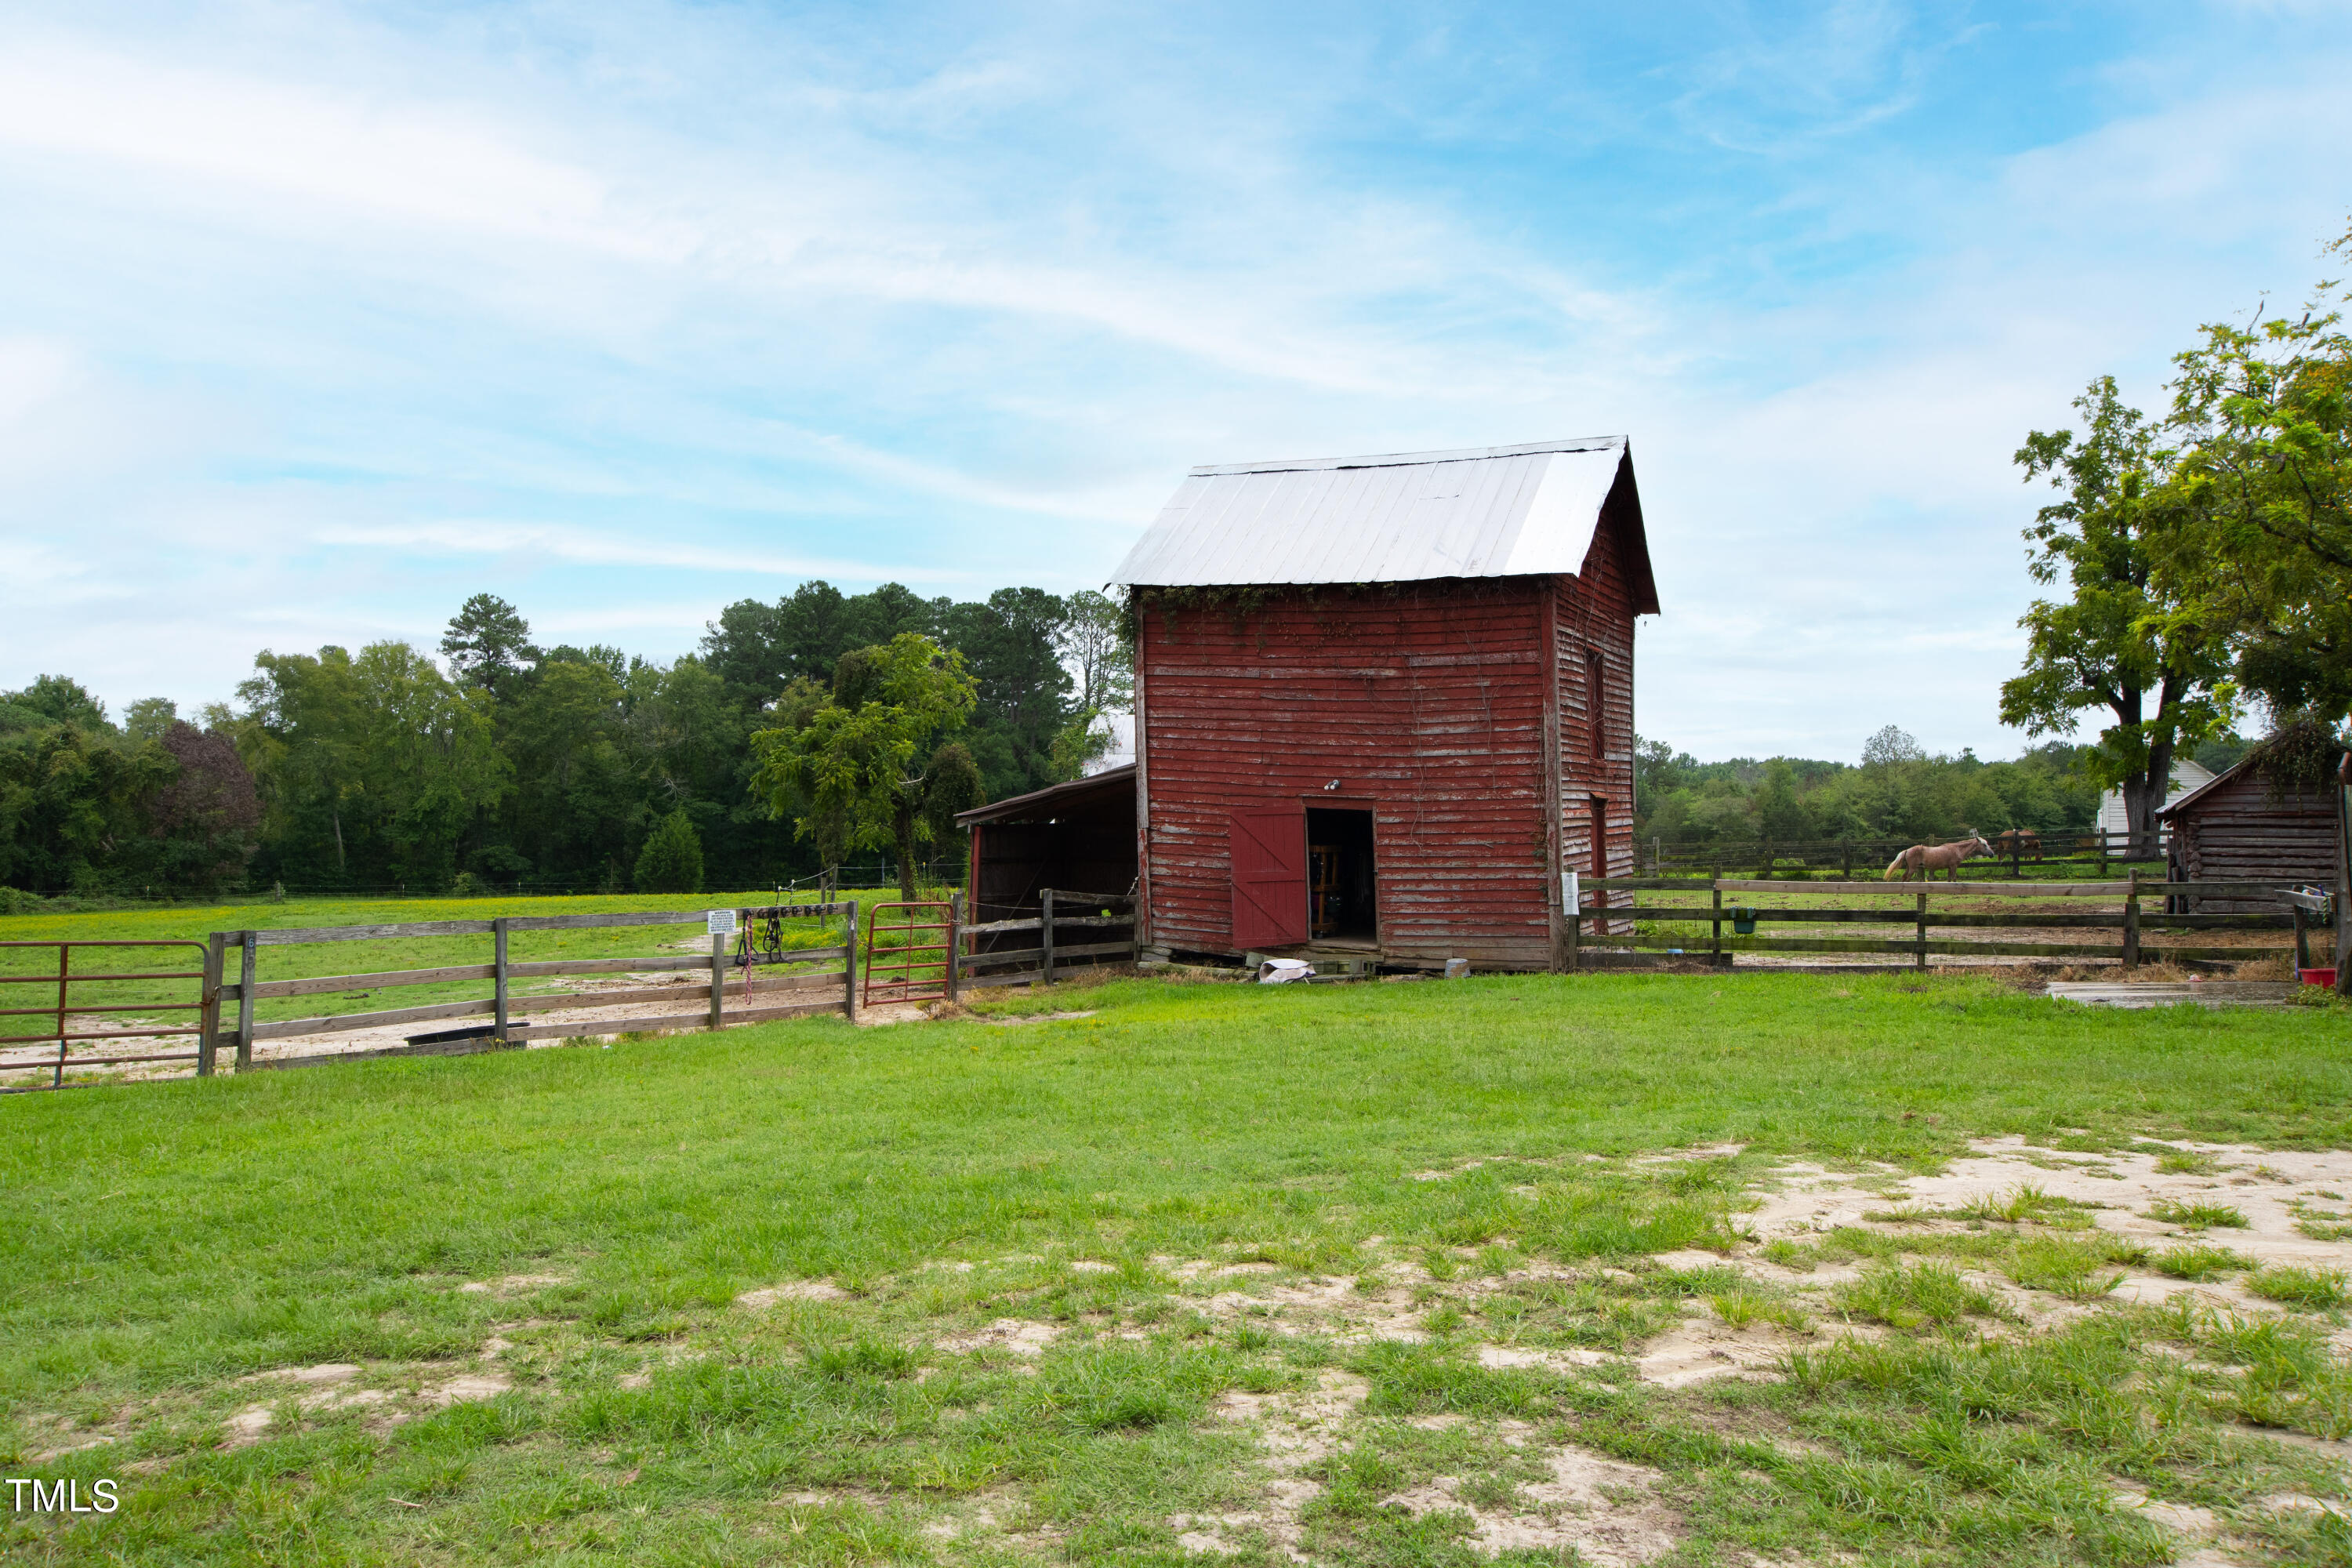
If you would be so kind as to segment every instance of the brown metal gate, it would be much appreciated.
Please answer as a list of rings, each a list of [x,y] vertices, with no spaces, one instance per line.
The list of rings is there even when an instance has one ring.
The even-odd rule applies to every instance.
[[[205,943],[188,941],[113,941],[0,942],[0,962],[40,949],[55,953],[54,963],[37,964],[43,973],[0,974],[0,986],[37,985],[55,988],[55,1002],[37,1006],[0,1006],[0,1016],[12,1028],[24,1019],[40,1017],[53,1020],[56,1026],[34,1034],[0,1034],[1,1072],[44,1067],[51,1069],[50,1088],[62,1087],[65,1068],[200,1059],[201,1050],[98,1057],[71,1055],[72,1047],[80,1042],[160,1038],[203,1035],[205,969],[191,971],[75,971],[72,964],[78,948],[186,948],[205,956]],[[194,1000],[117,1000],[102,1005],[75,1005],[73,986],[175,981],[197,981]],[[75,1030],[75,1021],[88,1016],[192,1013],[199,1019],[187,1025]],[[14,1059],[13,1051],[29,1044],[56,1044],[56,1056]],[[12,1002],[26,994],[7,991],[0,995]]]
[[[940,1000],[952,994],[953,906],[945,902],[900,902],[868,905],[863,1004]],[[925,912],[935,913],[936,919],[917,919]]]

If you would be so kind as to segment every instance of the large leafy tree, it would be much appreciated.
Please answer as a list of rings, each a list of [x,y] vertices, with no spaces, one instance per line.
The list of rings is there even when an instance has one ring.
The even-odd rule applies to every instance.
[[[2179,355],[2168,431],[2181,448],[2173,482],[2179,503],[2155,539],[2159,581],[2177,602],[2175,620],[2221,627],[2232,640],[2238,681],[2279,717],[2309,708],[2336,718],[2352,710],[2352,339],[2330,303],[2347,292],[2336,284],[2321,284],[2317,300],[2298,317],[2205,326],[2200,345]],[[2352,234],[2330,248],[2352,255]]]
[[[124,859],[137,856],[146,836],[140,804],[172,781],[173,761],[156,742],[119,745],[109,732],[69,722],[16,722],[0,736],[0,882],[47,891],[98,891],[126,870]]]
[[[2154,852],[2157,811],[2168,790],[2176,750],[2227,730],[2232,713],[2226,651],[2219,628],[2180,609],[2156,586],[2152,536],[2168,528],[2180,500],[2168,487],[2178,455],[2159,444],[2159,430],[2120,399],[2113,377],[2101,377],[2074,404],[2084,428],[2031,433],[2015,458],[2030,480],[2045,477],[2059,494],[2026,530],[2032,574],[2042,584],[2063,584],[2066,597],[2036,600],[2020,622],[2029,634],[2025,669],[2001,688],[2000,717],[2033,735],[2073,733],[2084,711],[2104,710],[2109,720],[2083,758],[2095,782],[2122,791],[2129,833],[2142,854]]]
[[[976,683],[961,657],[914,633],[900,633],[884,646],[859,650],[839,661],[831,697],[810,707],[805,688],[786,724],[756,732],[751,742],[761,763],[751,781],[777,816],[793,816],[802,837],[840,837],[846,847],[887,849],[895,854],[901,898],[913,900],[919,844],[952,831],[952,816],[981,799],[981,780],[969,750],[953,738],[966,724],[977,700]]]
[[[449,880],[463,836],[507,793],[512,767],[495,742],[490,692],[453,684],[431,659],[403,642],[372,644],[355,657],[331,645],[313,656],[258,655],[256,675],[238,688],[247,707],[234,727],[239,750],[259,784],[267,826],[277,828],[275,871],[322,868],[330,851],[338,879],[436,888]]]
[[[503,813],[510,844],[543,875],[588,876],[616,886],[626,878],[626,841],[639,829],[643,790],[625,747],[624,687],[607,661],[571,648],[552,650],[499,711],[502,750],[516,770],[516,787]]]

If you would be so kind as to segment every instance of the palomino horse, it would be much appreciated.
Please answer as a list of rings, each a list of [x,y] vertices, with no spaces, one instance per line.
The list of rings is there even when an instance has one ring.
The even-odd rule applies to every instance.
[[[1908,879],[1912,871],[1918,869],[1924,879],[1931,879],[1934,870],[1946,870],[1948,880],[1956,877],[1958,867],[1967,858],[1993,854],[1990,846],[1980,837],[1972,836],[1966,839],[1937,846],[1913,846],[1897,855],[1885,870],[1883,880]]]

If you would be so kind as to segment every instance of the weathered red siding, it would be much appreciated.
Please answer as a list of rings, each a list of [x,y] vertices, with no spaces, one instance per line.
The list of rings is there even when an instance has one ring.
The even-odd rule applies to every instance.
[[[1634,721],[1633,708],[1635,590],[1625,570],[1627,552],[1622,524],[1613,511],[1596,534],[1580,576],[1556,578],[1553,631],[1559,709],[1560,868],[1590,878],[1594,868],[1591,799],[1606,802],[1604,852],[1610,876],[1631,877],[1637,870],[1633,830]],[[1602,679],[1598,731],[1590,688],[1591,656],[1597,656]]]
[[[1233,952],[1227,834],[1233,810],[1279,804],[1369,807],[1374,812],[1380,939],[1384,955],[1428,963],[1456,955],[1490,967],[1545,968],[1551,960],[1542,647],[1549,579],[1425,582],[1363,590],[1297,590],[1239,615],[1222,607],[1144,611],[1140,638],[1150,942],[1178,949]]]
[[[1555,959],[1558,870],[1593,871],[1591,800],[1605,801],[1607,866],[1612,876],[1633,873],[1633,610],[1622,536],[1615,523],[1601,529],[1581,578],[1432,582],[1370,590],[1301,590],[1249,610],[1148,608],[1140,622],[1149,942],[1175,949],[1233,952],[1227,831],[1234,810],[1280,804],[1370,806],[1374,811],[1381,950],[1393,960],[1430,963],[1456,955],[1487,967],[1545,968]],[[1589,678],[1595,657],[1601,674],[1601,727],[1595,735]]]

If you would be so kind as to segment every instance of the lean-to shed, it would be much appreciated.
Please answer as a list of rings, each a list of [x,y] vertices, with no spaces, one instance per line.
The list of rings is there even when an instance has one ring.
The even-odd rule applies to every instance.
[[[2169,829],[2168,876],[2175,880],[2252,881],[2281,886],[2312,885],[2327,891],[2339,887],[2342,870],[2341,786],[2333,781],[2301,784],[2273,782],[2250,757],[2162,807],[2157,817]],[[2200,898],[2194,912],[2275,912],[2274,901]]]
[[[1137,621],[1137,818],[1141,943],[1172,954],[1349,949],[1388,964],[1434,965],[1458,956],[1479,967],[1542,970],[1564,952],[1563,877],[1632,873],[1634,623],[1658,609],[1628,441],[1606,437],[1468,450],[1194,468],[1118,570]]]

